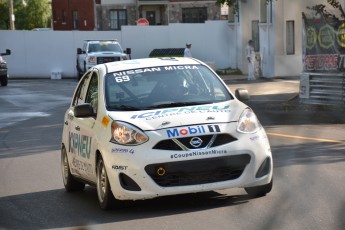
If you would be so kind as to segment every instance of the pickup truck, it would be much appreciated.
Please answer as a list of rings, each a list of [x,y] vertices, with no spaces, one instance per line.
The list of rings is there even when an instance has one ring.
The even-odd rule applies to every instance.
[[[94,65],[101,64],[109,62],[125,60],[130,59],[131,50],[128,47],[125,52],[117,40],[85,40],[83,48],[77,48],[77,61],[76,66],[78,74],[78,81],[86,71]]]
[[[1,86],[7,86],[8,82],[8,69],[6,61],[1,57],[3,56],[12,54],[10,49],[6,49],[6,53],[0,53],[0,82]]]

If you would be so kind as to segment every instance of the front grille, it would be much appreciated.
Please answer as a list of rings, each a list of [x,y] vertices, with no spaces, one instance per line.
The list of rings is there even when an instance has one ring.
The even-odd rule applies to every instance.
[[[191,139],[194,137],[186,137],[173,139],[169,139],[163,140],[157,143],[153,148],[154,149],[167,150],[182,151],[194,149],[198,149],[209,148],[223,145],[237,140],[237,139],[228,134],[216,134],[212,135],[208,135],[196,136],[202,140],[202,144],[200,146],[196,147],[192,146],[191,143]]]
[[[250,155],[246,154],[231,156],[194,160],[165,163],[147,165],[145,168],[146,173],[159,185],[163,187],[182,186],[203,184],[233,180],[239,178],[242,174],[246,166],[250,161]]]
[[[101,64],[109,62],[118,61],[120,61],[120,57],[97,57],[97,64]]]

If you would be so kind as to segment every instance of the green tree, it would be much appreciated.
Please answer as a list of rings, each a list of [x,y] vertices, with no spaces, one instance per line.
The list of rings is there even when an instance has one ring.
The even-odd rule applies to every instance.
[[[15,28],[18,30],[30,30],[34,28],[43,28],[51,26],[51,0],[13,0],[15,19]],[[0,29],[5,30],[9,29],[9,5],[8,0],[0,0]]]
[[[0,0],[0,28],[1,30],[5,30],[9,29],[9,13],[8,0]]]
[[[43,28],[50,27],[51,19],[51,4],[49,0],[29,0],[27,5],[26,8],[26,18],[27,24],[25,25],[27,30],[28,29],[39,28]]]

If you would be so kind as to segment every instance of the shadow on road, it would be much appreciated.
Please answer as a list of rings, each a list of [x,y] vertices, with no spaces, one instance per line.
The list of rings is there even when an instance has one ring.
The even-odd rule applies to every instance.
[[[69,228],[79,226],[84,226],[134,220],[147,218],[151,218],[202,211],[227,206],[237,205],[248,202],[250,197],[246,195],[230,196],[225,195],[214,192],[207,192],[203,193],[160,197],[155,199],[131,202],[126,203],[126,208],[104,211],[99,208],[97,198],[96,189],[92,187],[87,186],[84,192],[68,193],[63,189],[18,195],[0,198],[0,226],[6,229],[39,229],[62,228]],[[20,216],[17,215],[18,212],[17,207],[21,207]]]
[[[337,163],[345,161],[345,145],[341,143],[311,142],[313,143],[307,143],[291,145],[286,146],[282,145],[276,146],[271,146],[274,162],[274,167],[283,167],[295,165],[305,165],[326,164],[330,164]]]

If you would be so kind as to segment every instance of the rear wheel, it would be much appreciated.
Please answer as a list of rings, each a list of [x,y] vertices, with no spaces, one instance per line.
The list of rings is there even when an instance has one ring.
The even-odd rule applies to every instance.
[[[102,156],[101,158],[100,156],[97,162],[97,183],[96,188],[97,186],[97,192],[99,203],[101,208],[106,210],[109,209],[113,208],[115,205],[115,201],[116,201],[112,193],[110,186],[109,181]]]
[[[245,190],[248,194],[249,195],[255,197],[259,197],[264,196],[272,190],[273,184],[273,180],[272,178],[271,182],[265,185],[258,186],[254,187],[249,187],[245,188]]]
[[[85,184],[76,180],[73,176],[70,171],[67,155],[66,149],[63,147],[62,146],[61,153],[61,165],[63,181],[66,191],[71,192],[76,191],[80,191],[84,190],[85,186]]]
[[[8,79],[6,75],[5,77],[1,77],[0,84],[1,82],[1,86],[7,86],[8,82]]]

